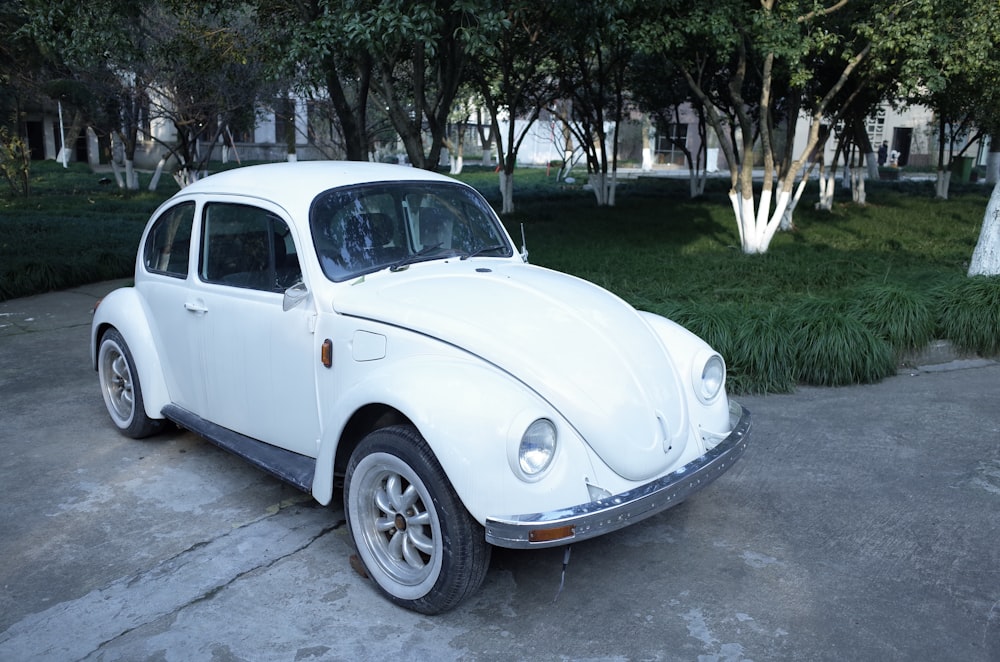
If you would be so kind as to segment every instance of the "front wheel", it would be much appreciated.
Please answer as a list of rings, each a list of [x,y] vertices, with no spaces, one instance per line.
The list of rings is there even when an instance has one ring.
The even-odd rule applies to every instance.
[[[133,438],[141,438],[151,435],[160,429],[162,421],[149,418],[145,412],[141,388],[135,366],[134,360],[128,346],[119,332],[112,328],[105,332],[101,338],[98,353],[98,371],[101,388],[106,407],[112,420],[122,433]]]
[[[394,603],[425,614],[435,614],[451,609],[479,588],[488,569],[491,547],[486,543],[483,529],[467,512],[430,449],[417,431],[411,427],[398,426],[376,431],[364,438],[352,454],[345,477],[344,498],[347,524],[365,569],[381,591]]]

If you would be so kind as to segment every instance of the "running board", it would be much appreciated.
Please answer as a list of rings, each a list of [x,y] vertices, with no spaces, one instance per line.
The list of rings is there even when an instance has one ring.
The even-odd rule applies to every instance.
[[[240,457],[277,478],[307,493],[311,493],[316,459],[270,445],[220,426],[204,419],[176,405],[170,404],[162,409],[161,414],[179,426],[195,433],[217,446]]]

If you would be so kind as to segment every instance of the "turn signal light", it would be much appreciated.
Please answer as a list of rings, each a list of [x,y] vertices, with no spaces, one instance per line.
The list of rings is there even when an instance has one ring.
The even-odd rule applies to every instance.
[[[529,542],[542,543],[571,538],[575,536],[575,529],[573,525],[564,526],[547,529],[537,529],[529,531]]]
[[[332,368],[333,356],[332,350],[333,348],[332,340],[326,338],[323,342],[321,349],[321,363],[327,368]]]

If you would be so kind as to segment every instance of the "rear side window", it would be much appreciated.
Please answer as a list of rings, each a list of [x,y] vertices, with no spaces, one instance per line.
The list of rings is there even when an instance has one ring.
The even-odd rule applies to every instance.
[[[188,273],[190,246],[195,208],[194,202],[180,204],[165,211],[155,222],[148,236],[144,251],[144,264],[147,271],[185,279]]]
[[[246,288],[279,292],[283,291],[301,279],[301,272],[297,253],[287,225],[282,219],[267,210],[247,205],[220,203],[205,204],[202,243],[202,249],[199,274],[204,281]]]

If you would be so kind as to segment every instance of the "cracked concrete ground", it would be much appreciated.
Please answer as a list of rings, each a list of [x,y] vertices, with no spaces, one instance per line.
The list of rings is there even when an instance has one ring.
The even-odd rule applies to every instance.
[[[91,307],[112,285],[107,283],[0,304],[0,476],[5,506],[0,512],[0,660],[350,660],[384,658],[427,660],[585,659],[590,660],[998,660],[1000,652],[1000,363],[972,360],[913,368],[880,384],[838,389],[802,388],[794,395],[742,398],[755,415],[754,442],[729,474],[685,504],[630,529],[574,546],[562,592],[556,597],[564,553],[496,550],[485,585],[471,600],[444,616],[427,617],[400,610],[383,600],[348,565],[351,551],[340,507],[325,508],[192,435],[173,430],[143,442],[121,438],[107,419],[86,352]]]

